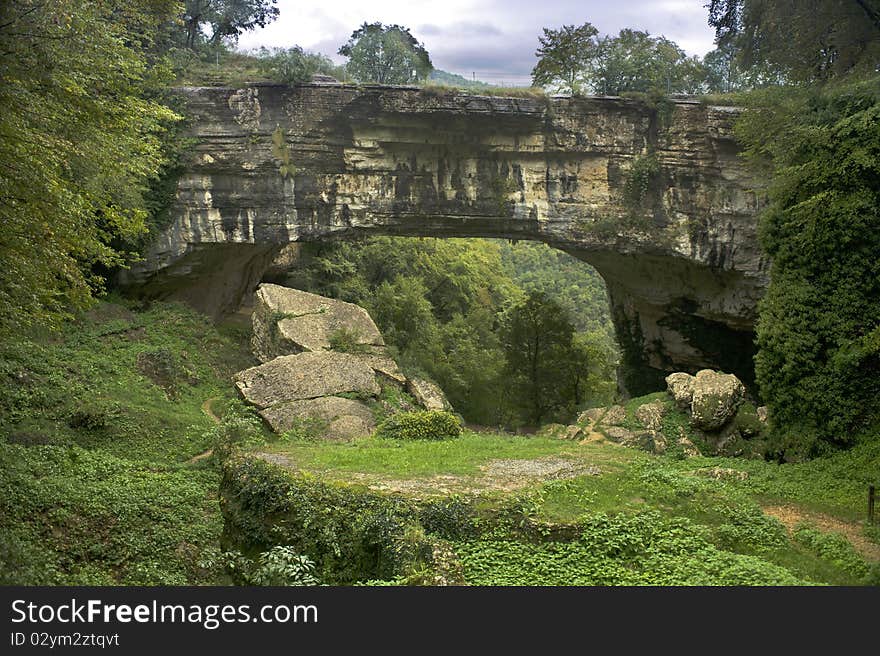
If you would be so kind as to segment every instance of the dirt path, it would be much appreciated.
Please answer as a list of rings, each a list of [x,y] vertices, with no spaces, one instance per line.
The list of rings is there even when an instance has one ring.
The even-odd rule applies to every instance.
[[[214,401],[219,399],[221,397],[210,397],[204,401],[201,406],[201,410],[209,417],[213,423],[218,424],[222,421],[213,411],[211,405]],[[187,461],[187,464],[194,464],[209,457],[214,454],[212,449],[209,449],[204,452],[197,455]]]
[[[436,475],[422,478],[402,479],[390,479],[381,475],[358,472],[348,472],[343,475],[347,480],[354,481],[375,490],[413,494],[428,494],[476,493],[488,490],[514,491],[542,481],[569,479],[581,476],[601,474],[599,467],[580,460],[555,457],[543,457],[534,459],[497,459],[480,466],[480,473],[475,475]],[[296,469],[295,463],[284,454],[257,452],[255,456],[289,469]]]
[[[824,514],[811,512],[790,504],[784,505],[769,505],[762,508],[765,513],[781,521],[791,533],[799,523],[806,523],[814,526],[822,532],[832,532],[844,535],[858,553],[871,562],[880,562],[880,545],[870,541],[861,533],[861,526],[857,523],[844,521]]]

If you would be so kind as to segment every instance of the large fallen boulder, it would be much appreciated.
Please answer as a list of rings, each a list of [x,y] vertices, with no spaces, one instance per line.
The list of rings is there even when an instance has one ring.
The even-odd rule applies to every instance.
[[[662,402],[658,401],[653,402],[640,405],[635,411],[635,418],[647,429],[653,431],[657,431],[661,430],[663,417],[666,413],[667,408]]]
[[[427,410],[448,411],[452,408],[441,388],[435,383],[425,379],[415,378],[411,378],[406,382],[407,390],[411,394],[418,404]]]
[[[691,403],[693,396],[693,389],[695,377],[689,374],[682,372],[677,372],[669,375],[665,378],[667,385],[667,390],[675,402],[681,409],[690,410]]]
[[[252,346],[254,354],[263,364],[235,374],[235,383],[245,399],[259,408],[261,415],[276,432],[286,432],[306,421],[311,427],[322,426],[322,436],[329,439],[345,439],[371,433],[375,428],[372,410],[365,404],[352,399],[340,398],[339,394],[352,394],[381,408],[388,404],[379,398],[382,383],[408,389],[419,405],[429,410],[452,410],[440,387],[431,382],[419,379],[407,380],[386,348],[381,334],[367,312],[359,306],[295,289],[272,284],[262,284],[257,290],[254,301]]]
[[[331,349],[334,345],[339,350],[345,349],[353,353],[376,354],[385,355],[385,345],[380,332],[366,310],[357,305],[290,288],[272,284],[261,284],[255,294],[254,301],[252,347],[255,355],[262,362],[267,362],[278,356],[310,351],[318,352]]]
[[[741,381],[733,374],[725,374],[709,370],[701,370],[694,376],[684,373],[673,373],[666,377],[667,390],[677,403],[689,411],[692,426],[702,431],[718,431],[732,420],[745,399],[745,388]]]
[[[323,438],[333,440],[345,440],[371,434],[376,426],[372,411],[363,403],[356,400],[332,396],[311,399],[283,402],[260,411],[261,415],[275,432],[282,433],[303,425],[310,425],[319,431]]]
[[[381,391],[372,368],[361,360],[350,354],[325,351],[318,353],[309,352],[278,357],[267,363],[238,372],[234,377],[235,385],[246,400],[262,410],[284,402],[302,400],[353,392],[364,396],[378,396]]]

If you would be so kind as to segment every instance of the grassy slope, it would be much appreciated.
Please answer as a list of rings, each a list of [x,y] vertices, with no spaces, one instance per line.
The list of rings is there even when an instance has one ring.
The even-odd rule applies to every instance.
[[[30,340],[4,344],[0,356],[0,525],[6,527],[0,536],[0,582],[22,584],[188,584],[220,582],[217,571],[201,567],[200,560],[217,542],[222,525],[217,502],[218,473],[205,463],[190,465],[186,461],[211,445],[213,423],[200,408],[206,398],[232,396],[229,374],[251,363],[244,345],[247,333],[232,326],[218,331],[203,318],[177,306],[157,305],[145,312],[133,312],[118,304],[103,303],[59,336],[44,335]],[[149,363],[165,390],[140,371]]]
[[[60,336],[4,345],[0,365],[0,559],[3,583],[84,584],[216,583],[226,581],[217,569],[202,562],[215,546],[222,527],[216,499],[218,476],[207,460],[192,465],[186,461],[212,445],[212,422],[201,409],[206,399],[234,399],[229,374],[252,363],[247,353],[247,330],[230,326],[217,330],[199,316],[178,307],[159,304],[136,313],[118,304],[103,304]],[[555,481],[535,478],[524,488],[488,496],[518,505],[523,515],[544,523],[580,523],[582,538],[569,542],[528,543],[491,533],[454,544],[469,582],[524,584],[573,583],[611,584],[804,583],[854,584],[864,580],[869,568],[844,540],[808,529],[791,536],[779,522],[761,512],[761,503],[784,502],[851,522],[861,517],[866,483],[876,477],[880,443],[866,443],[834,457],[801,464],[780,465],[753,460],[709,458],[677,460],[601,443],[582,444],[548,438],[467,433],[451,443],[401,443],[369,438],[342,445],[279,439],[262,447],[305,468],[348,480],[357,472],[376,478],[417,479],[445,476],[444,488],[455,494],[455,485],[484,475],[480,467],[494,460],[567,459],[597,466],[602,474]],[[747,480],[709,478],[705,473],[716,466],[748,472]],[[145,363],[151,366],[165,390],[142,373]]]
[[[456,544],[468,581],[475,584],[733,584],[810,584],[854,585],[869,580],[870,565],[844,538],[806,528],[792,532],[761,509],[768,503],[797,504],[809,524],[810,513],[818,510],[858,527],[867,482],[876,474],[876,462],[880,461],[880,443],[865,443],[847,453],[820,461],[782,465],[747,459],[659,457],[608,443],[579,443],[538,436],[504,436],[468,432],[452,442],[397,442],[368,437],[349,444],[323,444],[307,441],[277,441],[263,448],[323,477],[391,485],[391,489],[431,496],[468,493],[485,487],[487,480],[481,467],[500,459],[566,459],[599,467],[601,474],[548,481],[536,477],[525,486],[481,493],[489,499],[515,501],[526,516],[545,524],[581,524],[584,538],[568,543],[526,544],[507,535],[490,535]],[[719,480],[711,475],[720,468],[749,474],[744,480],[732,475]],[[673,412],[665,420],[671,432],[687,420]],[[665,397],[655,394],[628,402],[629,415],[641,403]],[[420,484],[402,485],[401,480]]]

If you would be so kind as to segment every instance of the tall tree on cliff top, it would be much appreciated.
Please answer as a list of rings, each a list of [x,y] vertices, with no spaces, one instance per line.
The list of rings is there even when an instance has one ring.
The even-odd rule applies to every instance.
[[[617,36],[604,38],[600,45],[600,56],[594,68],[592,84],[597,94],[616,95],[626,92],[637,92],[660,91],[666,93],[695,93],[700,91],[705,73],[701,63],[697,58],[689,58],[676,43],[662,36],[651,36],[648,32],[623,28]]]
[[[353,32],[348,42],[339,49],[338,53],[349,58],[347,70],[354,79],[361,83],[398,84],[414,83],[425,79],[433,69],[428,52],[412,35],[407,28],[397,25],[386,26],[379,22],[370,24],[364,23],[361,27]]]
[[[880,3],[876,0],[818,0],[811,2],[796,0],[711,0],[709,4],[709,24],[716,29],[716,38],[720,46],[732,45],[738,52],[739,64],[746,69],[756,66],[763,66],[796,82],[824,80],[851,72],[876,73],[880,60]]]
[[[162,161],[159,133],[177,117],[157,102],[146,99],[148,90],[154,91],[161,68],[150,68],[144,50],[161,27],[172,20],[178,8],[172,0],[158,0],[134,5],[123,0],[86,3],[76,0],[5,0],[0,9],[0,195],[0,330],[37,324],[55,323],[73,308],[86,306],[104,281],[94,273],[94,267],[122,264],[126,256],[109,245],[119,237],[130,239],[145,228],[144,194],[148,180],[156,174]]]
[[[599,44],[598,31],[591,23],[587,22],[580,26],[564,25],[558,30],[543,28],[543,36],[539,38],[540,46],[534,55],[540,59],[532,71],[533,85],[538,86],[550,87],[559,92],[577,95],[587,92],[592,69],[599,56]]]
[[[532,72],[534,84],[573,94],[588,93],[615,95],[626,92],[646,92],[656,90],[669,93],[696,93],[703,90],[706,71],[698,57],[688,57],[678,45],[662,36],[656,37],[640,30],[624,29],[616,36],[597,37],[598,31],[588,22],[579,27],[564,26],[559,30],[544,29],[544,36],[539,39],[541,46],[536,53],[540,60]]]
[[[195,50],[200,44],[207,43],[217,45],[224,39],[235,41],[242,32],[259,27],[264,27],[277,18],[279,11],[275,5],[277,0],[185,0],[182,18],[185,30],[185,47]]]

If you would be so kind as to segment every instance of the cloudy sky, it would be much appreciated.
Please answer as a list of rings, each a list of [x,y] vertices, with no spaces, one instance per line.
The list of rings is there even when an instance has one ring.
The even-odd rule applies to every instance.
[[[322,0],[276,0],[280,13],[277,20],[265,28],[246,33],[240,38],[239,47],[245,49],[263,46],[289,47],[295,45],[330,56],[338,63],[344,59],[334,54],[362,22],[396,23],[408,27],[413,35],[426,46],[435,67],[496,84],[527,85],[529,74],[536,61],[534,54],[543,27],[556,29],[565,24],[579,25],[589,20],[602,33],[616,34],[623,27],[642,29],[656,35],[662,34],[678,43],[687,53],[703,55],[712,49],[713,33],[707,22],[706,0]]]

